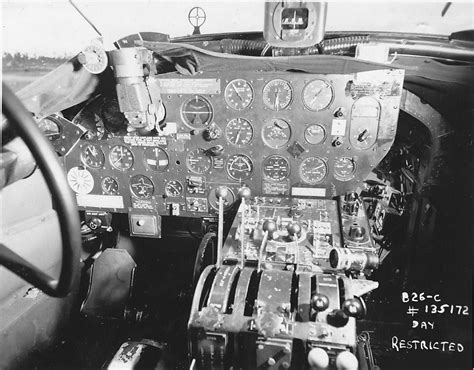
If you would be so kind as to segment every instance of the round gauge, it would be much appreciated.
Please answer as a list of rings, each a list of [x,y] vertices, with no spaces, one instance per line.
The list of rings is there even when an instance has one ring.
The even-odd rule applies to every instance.
[[[129,169],[133,166],[134,160],[133,153],[126,147],[121,145],[117,145],[112,148],[109,154],[109,160],[113,167],[119,170],[125,171]]]
[[[266,158],[263,162],[263,172],[266,177],[271,180],[276,181],[283,181],[289,176],[290,172],[290,167],[289,163],[287,159],[279,155],[273,155]]]
[[[147,147],[144,152],[144,159],[147,166],[152,170],[159,172],[164,172],[168,168],[169,164],[169,159],[168,155],[165,150],[158,147]]]
[[[95,169],[102,168],[105,162],[105,156],[103,152],[100,147],[100,146],[92,144],[87,144],[82,150],[80,155],[82,163],[88,167]]]
[[[191,151],[187,154],[186,161],[187,166],[189,170],[197,174],[203,174],[207,172],[210,168],[212,164],[211,158],[208,156],[202,148],[198,148]]]
[[[103,103],[101,110],[101,115],[103,119],[103,122],[109,131],[113,133],[117,133],[120,131],[126,131],[127,125],[126,119],[124,114],[120,110],[120,106],[116,100],[108,100]]]
[[[300,178],[306,183],[312,185],[319,183],[323,180],[327,173],[327,167],[324,161],[317,157],[308,157],[302,162],[299,168]]]
[[[356,169],[356,165],[354,160],[351,158],[346,157],[342,157],[335,160],[334,165],[334,176],[339,180],[343,181],[347,181],[353,178],[354,173]]]
[[[302,95],[302,99],[305,106],[310,110],[315,111],[319,111],[324,109],[328,107],[333,100],[334,94],[332,86],[328,83],[322,80],[313,80],[306,85],[303,90]]]
[[[282,147],[287,144],[290,139],[291,133],[291,129],[289,125],[286,121],[279,119],[272,119],[269,123],[265,124],[262,129],[262,135],[264,143],[271,148],[278,149]]]
[[[253,128],[249,121],[242,118],[234,118],[226,124],[225,132],[225,136],[228,142],[235,145],[240,146],[246,145],[252,140],[253,136]]]
[[[265,105],[270,109],[277,111],[285,109],[289,106],[292,100],[293,91],[290,83],[284,80],[280,79],[276,79],[271,81],[266,84],[263,90],[263,100]]]
[[[232,179],[240,181],[241,180],[248,179],[251,175],[253,171],[253,164],[251,160],[248,156],[241,154],[236,154],[230,156],[227,161],[226,168],[228,174]]]
[[[246,108],[252,103],[254,95],[253,90],[249,82],[243,79],[235,79],[228,84],[225,89],[225,99],[227,104],[232,108],[237,110],[241,110]]]
[[[316,145],[321,143],[324,141],[326,133],[324,127],[321,125],[317,124],[313,124],[307,127],[306,128],[304,134],[305,139],[309,144]]]
[[[175,180],[172,180],[168,182],[165,187],[165,192],[167,196],[172,197],[177,197],[181,195],[183,191],[183,187],[181,183],[180,182]]]
[[[130,178],[130,188],[134,196],[141,199],[145,199],[149,198],[153,195],[154,191],[154,186],[152,180],[147,177],[143,175],[136,175]]]
[[[119,189],[119,185],[116,179],[115,179],[111,177],[106,177],[101,181],[101,186],[103,193],[110,195],[114,195],[118,193]]]
[[[91,173],[87,169],[79,167],[73,167],[68,171],[67,176],[67,180],[69,185],[73,191],[79,194],[86,194],[90,193],[93,189],[94,185],[94,179]]]
[[[38,122],[38,126],[43,134],[45,136],[50,140],[54,140],[58,139],[61,133],[61,130],[59,124],[54,120],[50,118],[45,118]]]
[[[181,112],[184,122],[193,128],[201,126],[205,126],[209,124],[212,120],[213,112],[211,104],[204,98],[196,95],[195,97],[185,102],[182,108]]]

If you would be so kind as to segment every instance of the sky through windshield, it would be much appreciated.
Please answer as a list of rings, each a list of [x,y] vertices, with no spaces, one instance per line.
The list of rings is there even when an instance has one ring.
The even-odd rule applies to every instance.
[[[203,33],[231,32],[236,31],[261,31],[263,27],[263,2],[259,1],[246,2],[224,1],[215,2],[205,1],[103,1],[75,0],[76,5],[88,16],[104,35],[107,48],[112,48],[112,41],[137,31],[153,31],[166,33],[172,36],[182,36],[192,33],[192,27],[188,22],[187,15],[192,6],[201,6],[207,12],[207,20],[202,29]],[[74,54],[87,45],[96,35],[89,25],[77,14],[67,0],[42,0],[36,1],[2,0],[2,41],[3,51],[12,53],[17,52],[49,56],[70,55]],[[455,31],[473,28],[473,2],[453,2],[444,18],[440,15],[446,3],[442,2],[433,3],[395,2],[329,2],[327,30],[334,31],[367,30],[440,34],[449,34]]]

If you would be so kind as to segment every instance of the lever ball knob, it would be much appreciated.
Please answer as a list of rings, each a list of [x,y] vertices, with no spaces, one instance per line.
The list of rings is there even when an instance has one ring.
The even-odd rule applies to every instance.
[[[250,198],[251,196],[251,189],[249,187],[245,186],[244,186],[240,188],[238,194],[241,199],[246,199],[246,200]]]
[[[312,296],[311,301],[311,305],[313,309],[319,312],[322,311],[326,310],[329,306],[329,299],[326,295],[319,293],[317,293]]]
[[[276,232],[277,227],[276,223],[272,220],[266,220],[263,224],[262,228],[264,232],[267,230],[270,236],[275,230]]]
[[[344,301],[342,307],[343,310],[346,315],[357,318],[361,318],[365,316],[366,311],[365,306],[360,298],[349,298]]]
[[[221,198],[225,199],[227,197],[228,193],[228,188],[224,186],[220,186],[215,190],[215,194],[218,199]]]
[[[298,223],[294,222],[287,225],[287,230],[289,234],[289,235],[293,236],[296,235],[300,235],[301,231],[301,227]]]

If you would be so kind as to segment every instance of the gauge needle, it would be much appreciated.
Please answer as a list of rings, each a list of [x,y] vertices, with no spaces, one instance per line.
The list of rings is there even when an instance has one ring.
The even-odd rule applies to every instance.
[[[311,104],[313,104],[316,100],[322,91],[324,89],[322,88],[318,90],[316,94],[315,92],[315,94],[312,100],[311,99]]]
[[[273,122],[274,126],[275,126],[281,130],[285,130],[283,129],[285,128],[280,125],[278,125],[280,124],[276,121]]]
[[[241,134],[242,130],[242,128],[240,128],[238,132],[236,137],[235,144],[238,144]]]
[[[232,85],[234,89],[241,101],[243,101],[244,100],[234,83],[232,83]]]
[[[279,99],[280,91],[278,88],[275,93],[275,101],[274,106],[275,110],[278,110],[279,108]]]
[[[121,159],[125,156],[122,154],[112,163],[114,164],[119,163],[117,162],[121,161]]]

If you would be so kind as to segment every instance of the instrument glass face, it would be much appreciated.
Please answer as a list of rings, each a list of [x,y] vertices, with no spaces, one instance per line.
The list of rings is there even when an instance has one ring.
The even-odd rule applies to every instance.
[[[199,128],[203,126],[207,126],[212,121],[213,115],[213,109],[211,104],[202,96],[197,95],[185,102],[181,110],[182,117],[184,121],[189,127],[194,128]]]
[[[43,118],[42,120],[38,122],[38,126],[45,137],[46,136],[49,140],[54,140],[58,139],[61,133],[61,130],[59,125],[53,120],[49,118]]]
[[[179,181],[175,180],[171,180],[166,184],[165,188],[165,192],[168,197],[176,197],[180,196],[183,192],[183,187],[181,183]]]
[[[161,173],[167,170],[169,163],[169,159],[168,155],[165,150],[158,147],[147,147],[144,152],[144,160],[148,168],[154,171],[160,172]]]
[[[304,134],[305,140],[310,144],[315,145],[320,144],[325,140],[326,134],[325,130],[323,126],[318,124],[313,124],[307,127],[306,128]]]
[[[130,169],[133,165],[134,161],[134,157],[132,152],[126,147],[122,145],[117,145],[112,148],[109,154],[109,161],[113,167],[119,170],[124,171]]]
[[[263,90],[263,100],[266,107],[272,110],[277,111],[283,110],[288,108],[291,103],[293,96],[293,91],[290,83],[282,79],[274,79],[266,84]]]
[[[208,156],[202,148],[198,148],[189,152],[186,158],[186,164],[189,170],[194,173],[199,174],[203,174],[207,172],[211,168],[212,162],[211,158]]]
[[[238,146],[242,146],[246,145],[250,143],[253,137],[253,128],[249,121],[245,119],[241,118],[234,118],[226,124],[225,132],[225,136],[227,141],[232,144]]]
[[[227,161],[226,168],[228,175],[233,179],[239,181],[244,180],[250,178],[253,172],[253,163],[249,157],[245,155],[241,154],[237,154],[229,157]]]
[[[249,82],[243,79],[234,79],[226,86],[224,94],[227,105],[232,108],[236,110],[242,110],[248,107],[253,102],[254,95],[252,87]]]
[[[331,103],[334,97],[333,89],[331,85],[325,81],[321,80],[313,80],[306,85],[303,90],[302,95],[302,99],[304,104],[309,110],[314,111],[320,111],[328,107]]]
[[[306,183],[312,185],[316,184],[322,181],[325,177],[327,173],[327,167],[325,163],[321,158],[317,157],[309,157],[302,161],[299,169],[301,180]]]
[[[351,158],[345,157],[341,157],[343,158],[338,158],[334,163],[334,176],[338,179],[342,181],[346,181],[351,180],[354,175],[356,169],[356,165],[354,160]]]
[[[105,162],[105,155],[99,145],[92,144],[88,144],[82,149],[80,157],[83,164],[88,167],[93,169],[97,169],[102,168]]]
[[[101,188],[103,192],[104,193],[110,195],[114,195],[118,194],[119,190],[119,185],[117,181],[117,180],[112,177],[108,176],[103,179],[101,183]]]
[[[264,175],[269,179],[275,181],[282,181],[289,177],[290,171],[290,165],[288,161],[285,157],[278,155],[273,155],[266,158],[263,162],[262,166]]]
[[[289,142],[291,135],[291,129],[288,123],[281,119],[272,119],[270,122],[265,124],[262,129],[262,135],[264,143],[271,148],[276,149],[282,148],[284,146]]]
[[[130,180],[130,187],[132,194],[136,197],[140,199],[146,199],[151,198],[154,193],[154,185],[152,181],[147,177],[143,175],[134,175]]]

